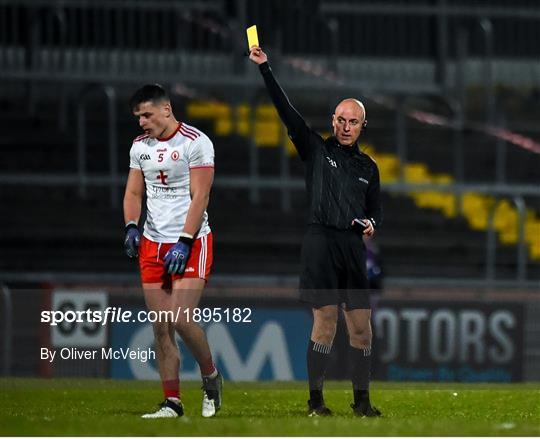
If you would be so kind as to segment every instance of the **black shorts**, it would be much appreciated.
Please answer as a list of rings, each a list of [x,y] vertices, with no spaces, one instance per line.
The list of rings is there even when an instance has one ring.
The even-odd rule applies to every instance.
[[[338,305],[345,304],[345,309],[370,309],[370,294],[366,268],[366,257],[365,246],[361,236],[358,232],[350,230],[339,230],[317,225],[310,225],[304,238],[301,255],[300,294],[300,299],[316,308],[328,305]]]

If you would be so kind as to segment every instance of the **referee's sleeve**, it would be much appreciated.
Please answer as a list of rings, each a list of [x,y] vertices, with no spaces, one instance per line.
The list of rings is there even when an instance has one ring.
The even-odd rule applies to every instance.
[[[302,160],[306,160],[309,154],[309,136],[310,128],[302,117],[292,105],[284,91],[279,84],[273,74],[269,63],[266,62],[258,66],[265,82],[266,87],[274,105],[281,119],[287,128],[289,136],[293,142]]]
[[[366,199],[366,213],[368,218],[372,220],[373,224],[376,229],[382,225],[383,219],[383,212],[381,199],[380,192],[380,180],[379,171],[377,166],[375,162],[373,162],[373,176],[370,181],[367,192]]]

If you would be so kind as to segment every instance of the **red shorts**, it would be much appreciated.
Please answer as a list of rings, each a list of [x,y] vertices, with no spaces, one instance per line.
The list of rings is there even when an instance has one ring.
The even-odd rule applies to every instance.
[[[165,268],[163,259],[168,250],[175,244],[173,243],[158,243],[150,240],[143,236],[141,240],[139,251],[139,261],[142,283],[162,283],[165,288],[171,288],[173,280],[185,278],[200,278],[208,280],[210,273],[213,260],[213,237],[211,232],[209,234],[198,238],[194,241],[186,266],[184,273],[170,275]]]

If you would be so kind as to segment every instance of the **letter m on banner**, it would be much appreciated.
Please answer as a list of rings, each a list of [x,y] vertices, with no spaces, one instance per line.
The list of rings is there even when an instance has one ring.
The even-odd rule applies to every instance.
[[[236,381],[253,381],[258,380],[265,365],[269,362],[272,372],[272,379],[279,380],[292,380],[294,377],[288,350],[286,337],[282,327],[276,322],[269,321],[262,326],[253,340],[250,351],[246,353],[244,361],[238,350],[237,345],[226,326],[222,324],[213,324],[208,328],[207,337],[212,348],[215,361],[220,361],[225,368],[230,379]]]

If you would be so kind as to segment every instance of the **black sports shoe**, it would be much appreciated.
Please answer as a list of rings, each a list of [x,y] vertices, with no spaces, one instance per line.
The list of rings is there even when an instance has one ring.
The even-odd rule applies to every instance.
[[[374,407],[368,402],[357,404],[351,403],[351,407],[355,415],[361,417],[379,417],[383,415],[378,409]]]
[[[180,401],[177,403],[169,399],[165,399],[162,403],[159,404],[159,409],[155,412],[142,415],[142,418],[148,419],[163,418],[169,418],[180,417],[184,415],[182,403]]]
[[[316,404],[312,404],[311,400],[308,400],[308,417],[326,416],[330,416],[332,415],[332,411],[328,408],[325,406],[324,401]]]
[[[202,417],[211,417],[215,415],[217,411],[221,408],[222,396],[223,379],[219,371],[215,378],[203,377],[203,384],[202,388],[203,390],[202,413]]]

